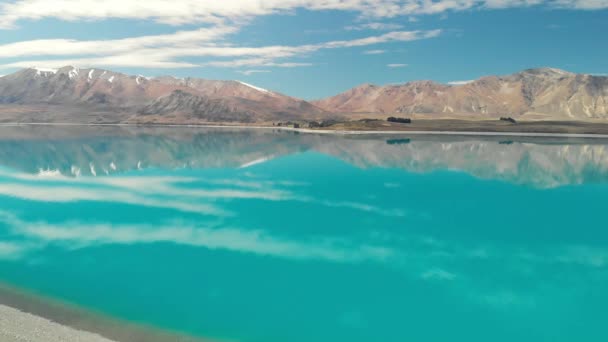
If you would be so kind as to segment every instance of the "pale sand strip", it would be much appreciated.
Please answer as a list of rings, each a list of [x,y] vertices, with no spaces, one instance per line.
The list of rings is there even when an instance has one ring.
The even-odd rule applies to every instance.
[[[161,127],[211,128],[234,129],[251,129],[274,130],[293,131],[302,133],[321,134],[350,135],[437,135],[464,136],[529,137],[581,138],[602,139],[608,139],[608,134],[555,133],[527,132],[473,131],[459,131],[455,130],[451,131],[423,130],[424,131],[392,130],[329,130],[317,129],[295,128],[272,126],[236,125],[193,124],[133,124],[127,123],[105,124],[69,123],[10,123],[0,123],[0,126],[10,127],[19,126],[110,126],[125,127],[142,127],[146,128]]]
[[[364,131],[342,130],[320,130],[304,129],[282,128],[284,130],[296,131],[304,133],[334,134],[351,135],[435,135],[468,136],[489,136],[524,137],[545,137],[578,138],[585,138],[608,139],[608,134],[588,134],[566,133],[547,133],[525,132],[488,132],[466,131],[383,131],[379,130],[375,131]]]
[[[71,328],[51,321],[44,318],[20,311],[4,305],[0,305],[0,341],[5,342],[50,342],[54,341],[71,342],[114,342],[96,334]]]

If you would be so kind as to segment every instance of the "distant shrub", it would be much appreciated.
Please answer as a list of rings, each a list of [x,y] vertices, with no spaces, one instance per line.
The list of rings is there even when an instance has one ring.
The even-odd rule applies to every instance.
[[[510,117],[501,117],[500,120],[503,121],[509,122],[514,124],[517,123],[516,120]]]
[[[308,127],[311,128],[317,128],[321,127],[320,123],[316,121],[312,121],[308,123]]]
[[[389,122],[401,123],[405,123],[407,124],[411,123],[411,119],[409,118],[391,117],[390,117],[386,120]]]
[[[276,125],[276,126],[281,127],[287,127],[300,128],[300,125],[301,124],[290,121],[286,121],[288,122],[278,122]]]
[[[320,123],[320,127],[329,127],[334,125],[340,122],[336,121],[338,120],[334,120],[330,119],[331,120],[325,120]]]

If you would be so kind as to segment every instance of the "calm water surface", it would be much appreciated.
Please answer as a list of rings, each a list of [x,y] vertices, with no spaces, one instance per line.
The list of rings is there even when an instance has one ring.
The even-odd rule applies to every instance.
[[[2,127],[0,131],[0,281],[119,318],[218,340],[251,342],[430,341],[608,341],[608,219],[608,141],[435,137],[324,136],[253,130]]]

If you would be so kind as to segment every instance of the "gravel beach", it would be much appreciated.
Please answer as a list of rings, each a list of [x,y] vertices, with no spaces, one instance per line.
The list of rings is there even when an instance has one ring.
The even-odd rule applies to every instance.
[[[48,342],[52,341],[71,342],[115,342],[99,335],[75,329],[56,323],[44,318],[20,311],[4,305],[0,305],[0,341],[7,342]]]

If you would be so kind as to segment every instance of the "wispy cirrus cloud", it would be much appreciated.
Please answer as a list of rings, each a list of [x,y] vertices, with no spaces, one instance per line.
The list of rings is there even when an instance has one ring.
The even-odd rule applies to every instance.
[[[22,27],[28,22],[46,19],[53,19],[74,22],[91,22],[115,19],[138,21],[147,21],[174,26],[197,25],[202,27],[195,30],[182,30],[169,34],[103,40],[43,39],[16,42],[0,45],[0,69],[11,69],[34,66],[45,67],[57,67],[67,65],[86,67],[129,67],[163,69],[200,67],[263,69],[303,67],[314,64],[301,60],[320,50],[355,47],[432,38],[440,34],[441,30],[417,31],[405,31],[402,22],[413,22],[425,15],[447,15],[448,13],[474,9],[478,10],[536,6],[553,9],[599,10],[608,8],[608,0],[347,0],[261,0],[257,1],[241,0],[208,1],[192,0],[55,0],[9,0],[0,4],[0,29],[13,29]],[[296,10],[319,11],[338,11],[355,15],[354,23],[345,28],[351,31],[391,31],[384,34],[349,40],[336,40],[304,45],[293,44],[265,46],[249,46],[245,43],[234,44],[229,41],[230,36],[237,33],[257,17],[281,14],[293,14]],[[373,49],[363,54],[382,54],[385,50]]]
[[[451,11],[461,11],[471,9],[524,7],[539,6],[588,10],[608,8],[608,1],[604,0],[440,0],[436,1],[416,0],[295,0],[262,0],[258,1],[242,0],[209,1],[191,0],[107,0],[103,1],[91,0],[13,0],[0,5],[0,27],[7,28],[15,27],[21,20],[38,20],[46,18],[55,18],[68,21],[89,20],[102,20],[110,18],[116,18],[140,20],[153,20],[162,24],[177,25],[209,23],[216,24],[228,21],[243,22],[255,17],[288,12],[298,9],[304,9],[312,11],[324,11],[329,10],[355,12],[366,18],[392,18],[409,15],[439,14]]]
[[[207,66],[232,68],[253,67],[257,66],[287,68],[292,67],[310,66],[311,63],[296,61],[285,61],[285,58],[304,57],[320,50],[359,47],[391,42],[404,42],[437,37],[441,34],[441,30],[420,31],[394,31],[379,35],[349,40],[338,40],[314,44],[298,45],[279,45],[255,47],[240,47],[207,43],[208,40],[221,38],[235,31],[230,28],[216,27],[218,28],[178,32],[172,35],[148,36],[127,39],[82,41],[61,39],[43,40],[36,40],[0,45],[0,58],[10,58],[30,56],[54,57],[47,59],[31,59],[5,64],[0,66],[6,68],[15,68],[36,66],[55,67],[70,65],[85,67],[94,66],[131,66],[155,68],[178,68],[182,67]],[[183,61],[187,57],[223,58],[199,64]],[[67,58],[54,58],[67,55],[71,57]],[[185,44],[192,39],[194,43]]]
[[[367,50],[363,52],[363,54],[372,55],[382,54],[386,53],[386,50],[377,49],[375,50]]]
[[[301,67],[312,66],[312,63],[296,62],[276,62],[271,58],[245,58],[243,59],[237,59],[222,61],[213,61],[202,64],[203,66],[207,66],[227,68],[254,67],[265,67],[288,68]]]
[[[408,64],[400,63],[390,63],[392,64],[387,64],[387,67],[392,68],[403,68],[408,66]]]
[[[250,70],[245,70],[237,71],[240,73],[244,75],[249,76],[254,74],[263,73],[269,73],[272,71],[268,70],[257,69],[254,69]]]
[[[193,48],[204,44],[212,55],[215,45],[210,43],[220,40],[230,34],[237,32],[239,28],[224,26],[215,26],[213,27],[187,31],[179,31],[174,33],[162,35],[153,35],[111,40],[88,40],[62,39],[43,39],[23,41],[1,45],[0,52],[0,58],[31,56],[54,56],[77,55],[108,55],[125,53],[137,50],[181,46]]]
[[[344,28],[349,31],[372,30],[378,30],[382,31],[383,30],[387,31],[392,30],[398,30],[403,28],[403,25],[394,23],[370,22],[372,23],[367,23],[356,25],[350,25]]]

